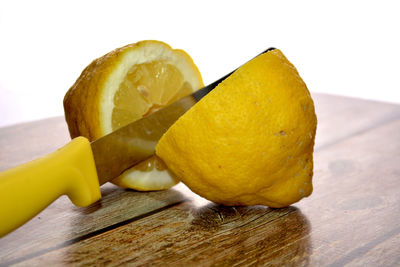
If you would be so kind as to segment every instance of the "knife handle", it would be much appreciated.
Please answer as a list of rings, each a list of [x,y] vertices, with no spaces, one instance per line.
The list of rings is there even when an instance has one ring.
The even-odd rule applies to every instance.
[[[32,218],[62,195],[67,195],[72,202],[77,206],[87,206],[97,201],[101,196],[93,155],[89,141],[83,137],[77,137],[63,147],[43,157],[7,170],[0,173],[0,237],[3,236],[17,228]]]

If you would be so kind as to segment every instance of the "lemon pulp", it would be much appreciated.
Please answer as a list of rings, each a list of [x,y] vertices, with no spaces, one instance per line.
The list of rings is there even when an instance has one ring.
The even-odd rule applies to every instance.
[[[174,66],[163,61],[154,61],[146,63],[134,65],[128,72],[116,93],[113,100],[114,104],[114,108],[112,114],[112,128],[115,130],[131,122],[139,119],[189,94],[193,91],[191,85],[185,81],[181,72]]]
[[[153,171],[151,170],[156,169],[159,171],[163,171],[167,169],[167,168],[164,162],[155,155],[154,156],[146,160],[145,160],[134,166],[136,170],[143,172]]]

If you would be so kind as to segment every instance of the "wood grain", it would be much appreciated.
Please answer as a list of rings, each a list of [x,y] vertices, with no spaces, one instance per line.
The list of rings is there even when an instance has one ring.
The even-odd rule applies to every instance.
[[[185,186],[180,185],[168,191],[143,193],[123,190],[109,184],[101,188],[104,196],[101,202],[89,208],[76,208],[64,197],[58,200],[27,224],[0,240],[0,265],[18,264],[23,266],[68,264],[115,265],[126,263],[137,265],[162,265],[166,263],[177,265],[260,265],[364,265],[370,262],[388,266],[398,264],[400,252],[397,245],[400,232],[395,223],[399,221],[400,170],[398,166],[399,159],[400,106],[383,103],[333,96],[314,94],[318,120],[315,160],[314,192],[312,196],[289,208],[276,210],[263,207],[240,207],[232,208],[215,205],[190,192]],[[66,125],[62,117],[0,129],[0,169],[5,169],[48,153],[65,144],[69,139]]]
[[[400,184],[400,152],[400,120],[396,121],[343,141],[316,154],[315,192],[311,197],[291,207],[283,209],[271,209],[263,207],[225,207],[204,201],[193,195],[192,200],[159,212],[147,217],[94,237],[48,253],[23,263],[30,266],[61,263],[70,265],[76,261],[85,265],[127,264],[144,265],[214,266],[269,265],[304,265],[319,266],[324,265],[339,266],[357,264],[370,264],[367,260],[372,257],[384,267],[399,264],[400,247],[390,245],[390,241],[399,241],[400,229],[400,196],[399,192]],[[391,135],[394,139],[382,138]],[[382,250],[386,245],[390,250]]]
[[[102,187],[103,198],[98,202],[87,208],[81,208],[73,206],[67,197],[63,197],[55,202],[29,222],[12,233],[4,237],[0,240],[1,262],[12,262],[17,259],[23,257],[30,257],[58,247],[62,247],[86,238],[103,232],[148,215],[154,212],[184,201],[184,197],[181,193],[174,189],[158,192],[150,192],[144,193],[121,189],[110,184],[106,186]]]
[[[312,264],[317,265],[330,263],[334,266],[341,266],[347,264],[358,258],[362,258],[364,254],[368,253],[381,243],[399,234],[400,208],[400,152],[400,119],[346,140],[316,154],[316,169],[314,182],[315,190],[312,196],[296,205],[312,223],[313,227],[312,235],[313,251]],[[390,259],[379,258],[387,263],[382,266],[390,266]],[[396,246],[397,252],[400,256],[400,248]]]
[[[25,123],[8,127],[0,128],[0,171],[23,163],[45,155],[59,148],[64,145],[70,140],[67,126],[63,117],[57,117],[38,121]]]
[[[316,151],[339,142],[344,139],[349,137],[379,126],[400,118],[400,106],[398,105],[385,103],[374,101],[369,101],[352,98],[322,94],[312,94],[316,108],[316,112],[318,120],[316,141],[315,148]]]

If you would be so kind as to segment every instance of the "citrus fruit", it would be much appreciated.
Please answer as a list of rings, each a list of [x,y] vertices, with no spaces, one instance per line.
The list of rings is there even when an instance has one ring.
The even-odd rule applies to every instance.
[[[173,124],[160,140],[156,147],[156,153],[177,176],[185,184],[193,191],[209,200],[226,205],[266,205],[272,207],[285,207],[312,193],[313,160],[313,148],[317,121],[313,101],[307,88],[296,69],[287,59],[280,50],[276,49],[260,55],[242,66],[197,103]]]
[[[173,49],[168,45],[159,41],[148,40],[129,45],[116,49],[97,59],[84,69],[81,75],[65,95],[64,102],[65,117],[67,122],[71,137],[84,136],[91,140],[95,140],[129,123],[139,119],[180,98],[187,95],[203,86],[202,79],[198,69],[189,55],[182,50]],[[112,182],[118,185],[138,190],[156,190],[167,189],[178,182],[175,178],[158,158],[154,156],[142,163],[126,171]]]

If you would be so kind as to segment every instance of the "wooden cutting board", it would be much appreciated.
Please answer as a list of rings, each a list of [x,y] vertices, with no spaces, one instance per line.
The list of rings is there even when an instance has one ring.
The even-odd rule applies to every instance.
[[[103,197],[100,202],[86,208],[75,208],[66,197],[62,197],[25,225],[0,240],[0,265],[42,266],[65,265],[149,265],[208,266],[263,265],[280,266],[284,265],[379,266],[400,266],[400,105],[376,102],[329,95],[314,94],[318,120],[318,125],[315,152],[314,193],[308,198],[287,208],[273,209],[261,206],[249,207],[226,207],[214,204],[196,195],[181,184],[167,191],[144,193],[121,189],[111,184],[102,187]],[[0,171],[51,152],[69,141],[68,130],[63,118],[59,117],[7,127],[0,129]]]

